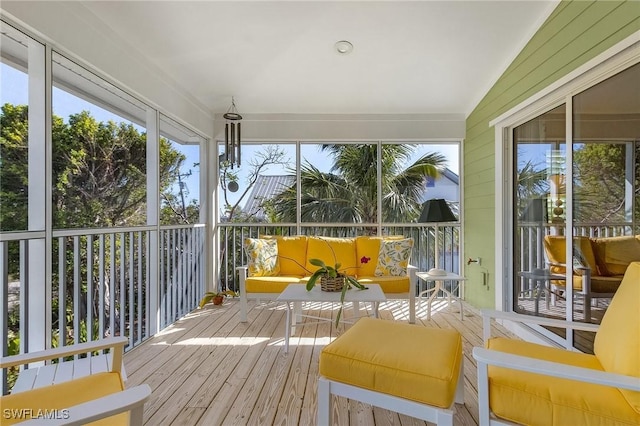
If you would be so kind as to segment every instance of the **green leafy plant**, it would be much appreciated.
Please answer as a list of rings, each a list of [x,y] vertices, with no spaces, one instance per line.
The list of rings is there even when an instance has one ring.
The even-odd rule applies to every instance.
[[[312,273],[306,285],[307,291],[311,291],[314,287],[318,279],[322,279],[323,277],[332,278],[344,278],[344,283],[341,292],[340,303],[340,307],[336,316],[335,326],[338,327],[342,312],[346,293],[352,286],[360,290],[364,290],[368,288],[360,283],[353,277],[343,272],[339,271],[341,264],[336,261],[333,266],[327,265],[324,261],[314,258],[309,260],[309,263],[319,268]],[[329,244],[335,260],[335,253]]]
[[[237,297],[238,293],[234,291],[230,290],[226,290],[218,292],[206,292],[199,304],[199,307],[202,308],[208,303],[215,300],[217,298],[222,298],[222,301],[226,296],[233,297]]]

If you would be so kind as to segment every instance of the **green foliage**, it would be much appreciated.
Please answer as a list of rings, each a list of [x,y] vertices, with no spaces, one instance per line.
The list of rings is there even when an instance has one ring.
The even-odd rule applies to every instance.
[[[309,259],[309,263],[318,267],[311,275],[306,285],[306,290],[309,291],[313,290],[318,280],[324,277],[333,278],[343,278],[344,280],[342,290],[341,289],[340,307],[337,314],[335,323],[336,327],[339,325],[339,321],[341,317],[346,292],[352,287],[362,290],[366,290],[368,288],[360,283],[353,277],[350,276],[343,271],[340,271],[341,264],[337,262],[335,251],[331,245],[327,241],[327,244],[333,254],[334,262],[334,266],[326,265],[326,263],[320,259],[315,258]],[[294,259],[286,258],[297,263]]]
[[[575,220],[587,222],[625,222],[626,158],[626,146],[612,143],[587,143],[574,151],[574,194]],[[636,171],[634,188],[636,198],[640,193],[640,184],[638,175]],[[636,159],[640,154],[640,144],[635,143]]]
[[[28,149],[28,110],[26,106],[14,106],[8,103],[2,106],[0,117],[0,231],[27,230],[28,175],[27,171]]]
[[[374,144],[328,144],[322,146],[322,150],[327,151],[333,156],[334,160],[330,173],[322,172],[309,162],[301,166],[301,214],[303,222],[334,223],[376,223],[378,219],[377,168],[377,154],[378,146]],[[402,167],[410,159],[416,145],[405,144],[401,145],[382,145],[381,159],[382,163],[382,210],[383,222],[409,222],[415,220],[419,212],[419,199],[427,177],[438,177],[445,167],[445,158],[439,154],[426,154],[406,168]],[[280,194],[273,202],[273,209],[281,221],[296,222],[297,188],[293,185]]]
[[[86,111],[69,116],[68,124],[55,114],[52,121],[53,159],[52,193],[53,209],[53,223],[55,228],[109,227],[142,225],[146,223],[146,134],[141,132],[131,123],[99,122]],[[0,118],[0,231],[26,230],[27,226],[28,176],[28,106],[3,104]],[[173,148],[168,140],[160,139],[160,191],[166,193],[175,184],[184,164],[185,156]],[[199,209],[198,204],[190,204],[186,218],[198,217]]]

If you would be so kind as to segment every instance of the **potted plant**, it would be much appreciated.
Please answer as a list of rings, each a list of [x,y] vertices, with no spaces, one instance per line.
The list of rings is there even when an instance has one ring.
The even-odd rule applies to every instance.
[[[341,291],[340,303],[340,307],[336,316],[336,320],[335,325],[338,326],[342,311],[345,297],[347,290],[353,286],[361,290],[367,289],[367,287],[360,283],[353,277],[339,271],[341,264],[336,262],[333,266],[326,265],[324,261],[315,258],[308,261],[313,265],[318,266],[317,270],[313,272],[306,286],[307,291],[311,291],[315,286],[319,278],[322,291]]]
[[[214,305],[220,305],[223,303],[225,296],[237,297],[238,295],[237,293],[231,290],[226,290],[219,292],[206,292],[200,302],[199,307],[202,308],[208,303],[212,301]]]

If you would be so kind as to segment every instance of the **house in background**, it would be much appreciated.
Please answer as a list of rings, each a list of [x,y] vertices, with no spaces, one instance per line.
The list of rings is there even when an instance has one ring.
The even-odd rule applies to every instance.
[[[421,198],[422,202],[430,199],[444,199],[450,202],[457,204],[459,203],[460,197],[459,176],[448,168],[447,167],[439,178],[428,178],[425,190]]]
[[[295,183],[295,177],[290,175],[259,175],[251,191],[248,195],[247,200],[242,209],[243,213],[248,216],[253,220],[264,222],[269,221],[263,206],[264,201],[271,199]]]

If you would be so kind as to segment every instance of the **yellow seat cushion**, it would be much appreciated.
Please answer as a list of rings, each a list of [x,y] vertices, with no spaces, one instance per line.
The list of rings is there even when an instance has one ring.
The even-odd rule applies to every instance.
[[[309,275],[310,271],[305,270],[307,247],[307,237],[302,234],[297,236],[263,236],[260,238],[269,239],[275,239],[277,242],[279,265],[279,273],[282,275],[297,275],[302,276]]]
[[[489,392],[491,409],[496,416],[517,423],[535,425],[594,425],[615,424],[640,425],[640,415],[632,409],[618,389],[604,386],[523,372],[497,367],[489,367]],[[506,338],[493,338],[488,341],[487,347],[493,350],[602,371],[602,366],[596,356],[564,350]]]
[[[0,421],[2,426],[15,424],[29,419],[23,416],[30,416],[53,416],[62,417],[66,414],[61,410],[106,396],[117,392],[121,392],[124,388],[119,373],[106,372],[91,375],[59,384],[37,388],[33,390],[7,395],[0,397],[0,406],[2,410]],[[90,423],[92,425],[111,426],[128,424],[128,412]],[[22,418],[10,414],[12,413],[24,413]]]
[[[247,277],[245,283],[245,288],[247,293],[281,293],[290,284],[300,284],[302,276],[278,276],[276,277]]]
[[[365,285],[373,283],[379,284],[382,290],[385,294],[398,293],[409,293],[410,281],[408,276],[365,276],[361,277],[357,277],[359,283]]]
[[[430,405],[448,409],[453,403],[462,357],[462,342],[460,334],[456,330],[431,328],[370,318],[363,318],[322,350],[319,363],[319,373],[328,379]]]
[[[333,266],[337,263],[341,265],[339,270],[354,276],[357,272],[356,251],[355,238],[350,238],[308,237],[307,250],[306,269],[311,272],[306,275],[310,275],[319,268],[310,263],[308,259],[319,259],[323,261],[328,265]]]
[[[640,262],[633,262],[629,266],[619,287],[606,312],[595,338],[594,345],[594,354],[607,372],[616,373],[640,378]],[[635,411],[640,416],[640,393],[631,390],[621,389],[620,392]]]

